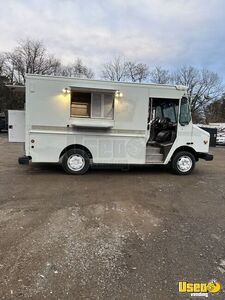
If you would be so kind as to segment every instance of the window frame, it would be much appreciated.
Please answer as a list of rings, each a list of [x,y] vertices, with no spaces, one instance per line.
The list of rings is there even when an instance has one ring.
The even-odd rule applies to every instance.
[[[88,92],[82,91],[82,92],[74,90],[74,92],[73,90],[71,94],[70,105],[70,117],[73,118],[78,118],[95,119],[114,120],[115,116],[115,93],[111,92],[91,91],[86,91]],[[73,92],[76,93],[76,92],[81,93],[90,93],[91,95],[91,99],[89,107],[89,114],[88,116],[84,116],[80,115],[72,114],[72,103],[76,103],[74,102],[72,102],[72,94]],[[94,94],[98,94],[101,95],[101,116],[99,117],[94,117],[93,114],[93,98]],[[112,103],[112,117],[105,117],[104,114],[105,113],[104,100],[105,95],[111,95]],[[79,103],[78,101],[77,103]]]
[[[190,103],[187,97],[183,96],[180,100],[180,104],[179,117],[179,123],[181,126],[185,126],[189,125],[192,119],[191,112]],[[188,118],[186,122],[181,122],[181,117],[182,101],[184,98],[186,101],[187,112]]]

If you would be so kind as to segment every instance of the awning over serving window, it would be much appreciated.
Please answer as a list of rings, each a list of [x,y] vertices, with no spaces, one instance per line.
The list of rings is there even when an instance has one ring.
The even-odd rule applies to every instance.
[[[116,93],[117,91],[118,90],[111,89],[95,88],[80,87],[74,86],[70,86],[68,87],[72,90],[70,91],[83,92],[88,92],[92,93],[90,92],[103,93]]]

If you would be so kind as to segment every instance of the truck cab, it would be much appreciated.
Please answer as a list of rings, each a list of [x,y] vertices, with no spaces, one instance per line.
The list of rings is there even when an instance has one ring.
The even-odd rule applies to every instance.
[[[156,98],[151,98],[149,103],[148,134],[149,132],[146,150],[146,163],[162,163],[164,164],[171,163],[173,170],[178,174],[188,175],[193,170],[195,163],[199,158],[203,158],[207,160],[212,160],[214,156],[208,154],[209,148],[209,141],[210,135],[205,131],[201,129],[192,123],[190,104],[186,95],[185,95],[178,99]]]

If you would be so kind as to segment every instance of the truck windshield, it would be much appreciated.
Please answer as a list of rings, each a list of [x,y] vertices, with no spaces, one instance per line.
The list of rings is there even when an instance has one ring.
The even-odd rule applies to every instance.
[[[172,123],[176,123],[176,108],[175,110],[176,105],[172,103],[168,103],[168,104],[163,106],[163,114],[164,118],[169,118]]]
[[[157,118],[161,119],[165,118],[169,119],[169,121],[173,123],[177,123],[178,117],[178,115],[179,101],[175,99],[161,99],[157,101],[159,101],[159,105],[153,106],[153,119]]]
[[[189,124],[191,120],[191,116],[189,104],[188,99],[185,97],[184,96],[181,100],[180,112],[180,116],[179,121],[182,126],[188,125]]]
[[[162,111],[161,106],[156,106],[155,111],[155,115],[156,119],[157,117],[161,119],[162,117]]]

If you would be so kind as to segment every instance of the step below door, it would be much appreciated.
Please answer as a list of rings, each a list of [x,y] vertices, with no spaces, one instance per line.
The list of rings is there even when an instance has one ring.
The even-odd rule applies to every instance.
[[[13,110],[9,110],[8,113],[8,136],[9,142],[25,142],[25,111]]]

